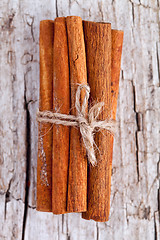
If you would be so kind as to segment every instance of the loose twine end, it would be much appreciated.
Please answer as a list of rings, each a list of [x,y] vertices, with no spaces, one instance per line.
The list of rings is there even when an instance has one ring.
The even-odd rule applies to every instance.
[[[89,85],[79,84],[76,92],[76,96],[75,105],[77,112],[76,116],[58,113],[54,113],[50,111],[38,111],[37,114],[37,121],[41,123],[47,123],[58,124],[66,126],[72,126],[79,127],[86,150],[88,156],[88,160],[94,167],[97,163],[97,162],[95,154],[95,150],[94,133],[98,131],[98,129],[104,129],[111,133],[113,136],[116,132],[117,128],[117,124],[115,120],[111,119],[106,119],[101,121],[97,119],[99,115],[102,111],[104,105],[103,101],[96,104],[92,107],[91,108],[88,113],[86,113],[86,109],[88,106],[88,101],[90,93],[90,89]],[[82,89],[85,89],[85,96],[82,105],[80,103],[80,98]]]

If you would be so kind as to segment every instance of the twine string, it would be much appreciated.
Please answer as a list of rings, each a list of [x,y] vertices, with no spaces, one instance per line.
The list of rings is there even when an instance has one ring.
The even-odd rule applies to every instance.
[[[106,119],[101,121],[97,119],[99,115],[102,111],[104,105],[103,101],[96,104],[92,107],[91,108],[87,114],[88,101],[90,93],[90,89],[89,85],[80,84],[77,89],[76,93],[75,104],[76,111],[77,111],[76,115],[77,116],[58,113],[54,113],[50,111],[38,111],[37,114],[37,121],[41,123],[44,123],[61,124],[59,125],[78,127],[80,128],[80,131],[83,141],[88,157],[88,161],[94,166],[96,165],[97,161],[96,159],[94,145],[95,145],[94,138],[94,133],[100,129],[104,129],[111,133],[113,136],[115,133],[117,128],[117,124],[115,120],[111,119]],[[82,89],[85,89],[85,94],[82,105],[81,106],[80,101],[81,93]]]

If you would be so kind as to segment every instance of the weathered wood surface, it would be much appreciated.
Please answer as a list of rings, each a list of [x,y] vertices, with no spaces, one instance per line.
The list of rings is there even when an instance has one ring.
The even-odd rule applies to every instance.
[[[160,163],[159,159],[160,147],[159,141],[160,101],[160,26],[160,4],[159,0],[89,0],[85,1],[79,0],[48,0],[44,1],[20,0],[8,1],[0,0],[0,101],[1,105],[0,110],[0,239],[15,240],[23,239],[28,240],[59,240],[78,240],[119,240],[160,239],[159,215],[160,211],[159,193],[160,181]],[[124,39],[117,118],[119,122],[119,129],[114,146],[113,170],[112,177],[110,221],[103,223],[98,223],[81,219],[79,214],[71,214],[56,216],[51,213],[43,213],[35,211],[36,199],[37,125],[35,117],[38,106],[39,80],[39,21],[43,19],[53,19],[57,16],[66,16],[69,15],[78,15],[87,20],[112,22],[112,27],[124,30]]]

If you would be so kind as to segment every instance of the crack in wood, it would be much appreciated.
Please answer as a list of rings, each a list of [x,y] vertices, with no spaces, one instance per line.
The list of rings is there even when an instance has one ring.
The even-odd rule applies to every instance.
[[[25,14],[26,22],[29,27],[30,27],[32,39],[34,43],[35,41],[34,32],[33,28],[34,20],[34,16],[30,16],[29,14]]]
[[[69,227],[68,215],[66,219],[67,231],[67,240],[70,240],[70,236]]]
[[[58,8],[58,0],[55,0],[56,10],[56,17],[59,17]]]
[[[101,16],[101,20],[104,21],[103,9],[102,11],[103,8],[102,3],[102,1],[101,1],[99,2],[98,3],[98,9]]]
[[[134,26],[134,20],[135,16],[134,9],[134,5],[135,4],[131,3],[132,9],[132,14],[133,24]]]
[[[62,233],[64,233],[64,214],[62,214]]]
[[[11,177],[9,184],[8,183],[8,188],[5,194],[5,204],[4,215],[4,219],[6,219],[7,211],[7,203],[10,202],[10,190],[12,179]]]
[[[159,156],[159,162],[157,164],[157,172],[158,182],[159,180],[158,185],[159,185],[158,188],[158,206],[159,220],[160,218],[160,153]]]
[[[21,58],[21,61],[22,65],[27,65],[28,63],[33,61],[33,54],[31,54],[27,52],[25,52]]]
[[[155,212],[154,215],[154,240],[158,240],[157,231],[156,221],[155,216]]]
[[[31,145],[30,147],[31,141],[31,124],[29,108],[28,107],[29,103],[27,102],[26,91],[27,93],[26,80],[26,74],[24,76],[24,101],[26,113],[26,147],[26,176],[25,193],[25,200],[24,213],[23,218],[22,235],[22,240],[26,239],[25,238],[25,232],[26,224],[28,209],[28,205],[29,189],[30,171],[31,152]]]
[[[15,12],[13,12],[9,15],[8,16],[5,20],[4,18],[4,22],[1,26],[1,30],[4,31],[9,31],[7,32],[12,33],[15,27],[13,25],[13,20],[15,16]]]
[[[131,0],[127,0],[132,4],[133,4],[138,7],[142,6],[143,8],[147,9],[151,9],[155,11],[158,11],[159,10],[159,6],[158,4],[157,8],[149,6],[150,5],[146,5],[142,4],[140,0],[139,1],[139,3],[136,3]],[[159,0],[157,0],[157,1],[158,1]]]
[[[138,142],[138,130],[139,126],[138,119],[138,114],[136,110],[136,96],[135,85],[134,87],[133,83],[132,81],[133,93],[133,101],[134,105],[133,108],[136,115],[134,116],[136,116],[136,120],[137,130],[135,132],[135,136],[136,152],[136,156],[137,172],[137,177],[138,183],[140,179],[138,178],[140,178],[139,173],[139,162],[138,149],[139,151]]]
[[[15,63],[15,52],[11,50],[9,52],[8,50],[7,57],[7,63],[11,65],[14,63]]]
[[[96,222],[96,229],[97,233],[96,236],[96,240],[99,240],[99,229],[98,222]]]
[[[156,47],[157,59],[157,64],[158,74],[159,86],[160,88],[160,61],[159,52],[158,43],[156,43]]]

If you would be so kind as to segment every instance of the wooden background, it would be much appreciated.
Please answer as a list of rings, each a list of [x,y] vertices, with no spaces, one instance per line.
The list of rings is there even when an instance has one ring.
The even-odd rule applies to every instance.
[[[159,138],[159,129],[160,117],[159,113],[160,99],[160,15],[159,0],[33,0],[0,0],[0,7],[0,240],[78,240],[156,240],[160,239],[160,226],[159,222],[160,204],[159,192],[160,182],[160,164],[159,155],[160,151]],[[81,219],[79,214],[71,214],[56,216],[51,213],[41,213],[36,211],[36,173],[37,139],[37,125],[35,117],[38,106],[39,82],[39,22],[43,19],[53,19],[57,16],[66,16],[68,15],[77,15],[86,20],[112,22],[112,28],[124,29],[124,39],[117,118],[119,122],[119,129],[114,146],[113,172],[112,177],[110,221],[103,223],[98,223]]]

